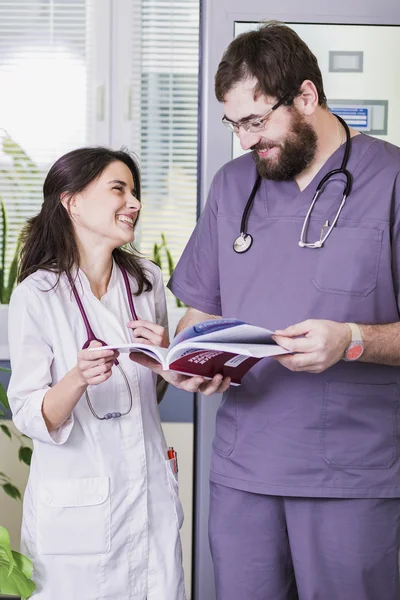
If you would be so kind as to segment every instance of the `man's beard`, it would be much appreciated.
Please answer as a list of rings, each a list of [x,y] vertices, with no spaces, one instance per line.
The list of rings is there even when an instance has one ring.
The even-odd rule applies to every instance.
[[[263,178],[278,181],[292,180],[310,165],[315,156],[317,148],[317,135],[314,129],[294,107],[293,109],[290,132],[288,133],[283,141],[275,144],[262,141],[252,147],[252,154],[256,164],[258,172]],[[263,158],[258,155],[257,150],[266,150],[278,146],[279,150],[278,160]]]

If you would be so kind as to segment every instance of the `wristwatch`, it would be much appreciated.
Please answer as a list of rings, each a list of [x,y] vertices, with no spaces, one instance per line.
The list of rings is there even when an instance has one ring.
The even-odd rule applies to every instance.
[[[352,336],[351,342],[347,347],[345,351],[343,359],[346,361],[354,361],[360,358],[364,351],[364,345],[360,329],[358,325],[354,323],[346,323],[350,328]]]

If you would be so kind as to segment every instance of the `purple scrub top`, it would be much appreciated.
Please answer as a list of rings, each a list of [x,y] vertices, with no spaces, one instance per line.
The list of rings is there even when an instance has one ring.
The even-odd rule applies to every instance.
[[[188,305],[206,313],[236,318],[272,329],[283,328],[309,318],[369,324],[393,323],[399,321],[400,237],[400,149],[388,143],[361,134],[353,138],[348,168],[353,176],[353,187],[335,227],[322,249],[299,248],[298,244],[303,221],[318,183],[328,171],[340,166],[344,152],[343,145],[330,157],[307,188],[300,192],[295,181],[279,182],[263,180],[248,221],[248,230],[254,238],[253,246],[244,255],[233,252],[233,241],[239,235],[242,213],[256,177],[255,163],[249,154],[229,162],[216,174],[211,187],[207,204],[168,285],[174,294]],[[321,374],[295,373],[268,358],[258,363],[244,378],[240,387],[231,386],[224,396],[218,412],[211,468],[211,481],[239,489],[268,494],[310,497],[400,497],[400,470],[398,430],[399,408],[399,368],[382,365],[341,361]],[[343,185],[336,180],[327,186],[315,205],[306,241],[319,240],[321,227],[327,219],[332,222],[342,197]]]

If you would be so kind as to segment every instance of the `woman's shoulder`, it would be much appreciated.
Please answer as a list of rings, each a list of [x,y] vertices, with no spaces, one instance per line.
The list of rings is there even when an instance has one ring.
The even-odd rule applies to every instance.
[[[162,280],[162,274],[161,270],[155,263],[148,259],[144,257],[140,257],[135,259],[136,264],[140,267],[144,274],[151,284],[152,288],[153,289],[159,285]],[[136,291],[137,287],[137,282],[135,277],[133,274],[129,274],[130,280],[134,290]]]
[[[55,290],[58,284],[59,278],[58,273],[42,269],[39,269],[27,277],[17,285],[13,293],[13,296],[30,295],[38,295],[44,292],[51,292]]]
[[[146,258],[141,258],[140,261],[140,265],[152,279],[152,283],[154,283],[159,280],[162,276],[162,274],[161,270],[157,264]]]

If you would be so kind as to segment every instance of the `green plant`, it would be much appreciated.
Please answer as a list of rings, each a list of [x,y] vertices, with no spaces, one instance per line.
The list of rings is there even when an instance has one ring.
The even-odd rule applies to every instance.
[[[36,586],[31,579],[33,571],[33,566],[31,560],[19,553],[11,550],[9,533],[5,528],[0,526],[0,593],[14,595],[16,595],[23,600],[28,599],[34,591]]]
[[[14,433],[5,423],[4,420],[5,415],[9,410],[9,405],[6,391],[1,383],[0,386],[0,430],[12,441],[13,436],[18,439],[20,444],[18,452],[19,460],[29,466],[31,465],[32,449],[24,443],[24,439],[28,439],[26,435]],[[15,499],[21,500],[21,492],[12,482],[9,476],[2,472],[0,472],[0,486],[7,495]],[[10,370],[5,368],[0,367],[0,372],[10,372]]]
[[[2,235],[0,239],[0,249],[1,253],[0,258],[0,304],[8,304],[17,279],[18,259],[20,246],[17,242],[11,262],[7,279],[6,277],[6,264],[8,240],[8,224],[6,208],[3,200],[0,195],[0,213],[1,231]]]
[[[169,277],[171,277],[173,272],[175,268],[175,264],[170,251],[167,245],[165,234],[161,233],[161,243],[159,244],[155,243],[153,247],[153,253],[152,260],[162,271],[163,269],[162,253],[164,252],[167,259],[167,266]],[[183,307],[186,305],[177,298],[175,298],[176,303],[177,307]]]
[[[2,153],[10,161],[0,165],[0,304],[8,304],[16,281],[19,250],[19,242],[15,243],[14,253],[12,253],[9,226],[4,199],[7,203],[7,206],[12,207],[12,222],[22,226],[28,217],[36,213],[42,200],[41,183],[44,175],[19,144],[12,139],[6,130],[0,128],[0,141]],[[5,275],[8,267],[8,276]]]

